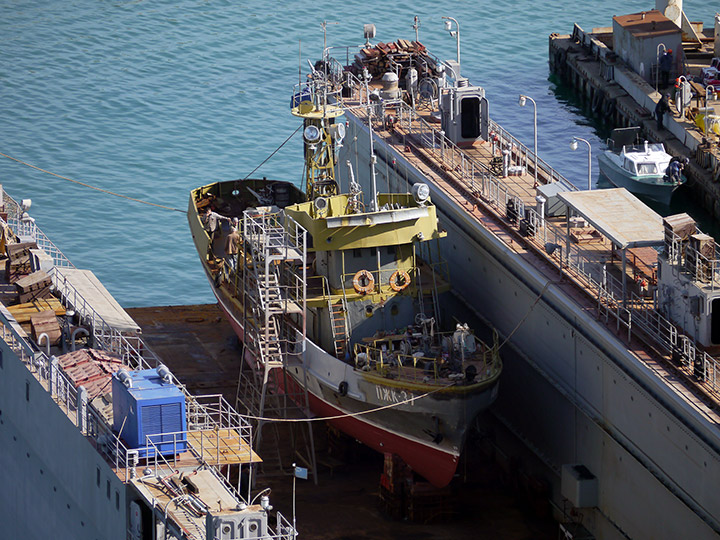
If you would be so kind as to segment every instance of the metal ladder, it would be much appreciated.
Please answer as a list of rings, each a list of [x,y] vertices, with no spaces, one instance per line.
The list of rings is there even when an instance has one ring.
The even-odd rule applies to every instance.
[[[349,337],[347,330],[347,307],[344,299],[342,297],[339,302],[333,303],[332,298],[328,298],[328,306],[330,317],[330,324],[332,332],[336,358],[343,360],[346,354]]]
[[[306,287],[306,231],[288,217],[284,217],[289,227],[280,221],[282,215],[258,213],[249,209],[243,216],[242,245],[245,255],[239,278],[241,282],[239,290],[244,308],[244,345],[243,356],[249,355],[254,369],[245,369],[242,361],[235,406],[245,408],[250,415],[256,418],[253,445],[258,450],[262,442],[264,419],[272,417],[286,419],[292,417],[291,411],[306,417],[309,411],[309,398],[306,384],[294,385],[285,370],[292,363],[302,365],[305,381],[306,377],[303,355],[305,349]],[[308,425],[309,458],[316,480],[316,464],[311,422]],[[281,440],[277,423],[273,423],[273,432],[277,438],[278,464],[282,469],[282,460],[279,453]]]

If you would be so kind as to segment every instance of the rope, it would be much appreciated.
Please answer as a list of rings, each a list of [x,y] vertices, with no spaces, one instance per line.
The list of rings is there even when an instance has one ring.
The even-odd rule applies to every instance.
[[[150,202],[124,195],[101,188],[66,177],[41,168],[16,158],[0,152],[0,156],[2,156],[34,169],[42,172],[73,183],[85,187],[104,193],[129,200],[135,202],[163,209],[184,213],[186,212],[180,209]]]
[[[303,126],[303,124],[300,124],[293,133],[291,133],[283,143],[277,148],[262,162],[254,169],[247,175],[243,179],[243,181],[246,180],[261,167],[279,151]]]
[[[325,421],[352,417],[356,417],[392,408],[421,399],[437,392],[438,392],[455,385],[448,385],[433,390],[421,395],[412,397],[405,400],[372,409],[358,412],[326,417],[292,419],[284,418],[274,418],[260,417],[249,415],[238,415],[243,418],[251,420],[266,422],[304,423],[312,422]]]
[[[536,305],[542,297],[544,293],[550,284],[555,282],[547,281],[539,294],[531,305],[528,311],[516,326],[499,346],[498,349],[499,350],[507,343],[515,332],[516,332],[529,316]]]

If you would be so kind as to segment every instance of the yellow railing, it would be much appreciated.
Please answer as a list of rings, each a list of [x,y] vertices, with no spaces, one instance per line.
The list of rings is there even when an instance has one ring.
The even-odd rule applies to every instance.
[[[442,357],[435,357],[417,356],[405,353],[398,349],[390,350],[357,342],[354,347],[354,359],[356,369],[376,372],[383,376],[387,375],[391,369],[396,369],[399,379],[428,382],[446,378],[440,375],[446,360]],[[482,353],[475,353],[465,358],[466,362],[482,362],[481,378],[490,378],[501,368],[497,335],[494,331],[494,344],[490,347],[478,339],[477,341]],[[375,344],[382,342],[388,345],[405,341],[404,336],[396,336],[392,338],[378,338]],[[452,337],[452,332],[435,334],[441,339],[445,336]],[[422,369],[422,378],[419,378],[418,369]],[[466,366],[462,366],[460,374],[464,375],[463,371]]]

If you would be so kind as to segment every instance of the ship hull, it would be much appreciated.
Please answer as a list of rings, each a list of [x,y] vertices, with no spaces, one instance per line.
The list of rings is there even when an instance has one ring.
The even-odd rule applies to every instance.
[[[277,369],[275,374],[278,390],[291,396],[301,408],[305,408],[303,387],[307,387],[310,411],[318,417],[333,418],[329,423],[348,435],[379,452],[396,454],[413,470],[437,487],[444,487],[449,484],[455,473],[469,424],[482,411],[488,408],[497,398],[499,386],[499,375],[480,388],[461,397],[454,398],[427,396],[405,404],[400,403],[422,395],[366,379],[361,372],[324,351],[311,341],[306,339],[305,370],[299,363],[284,370],[288,377],[283,377]],[[244,338],[244,330],[219,288],[215,288],[214,293],[225,316],[240,339]],[[254,369],[259,369],[256,360],[246,352],[245,361]],[[340,382],[348,383],[347,394],[341,395]],[[394,405],[384,410],[367,414],[368,410],[381,408]],[[321,374],[332,374],[322,378]]]
[[[631,175],[625,170],[607,153],[600,154],[598,158],[599,171],[604,176],[614,185],[618,187],[622,187],[634,194],[649,198],[664,205],[669,205],[673,194],[680,184],[664,181],[665,175],[648,175],[641,177]]]

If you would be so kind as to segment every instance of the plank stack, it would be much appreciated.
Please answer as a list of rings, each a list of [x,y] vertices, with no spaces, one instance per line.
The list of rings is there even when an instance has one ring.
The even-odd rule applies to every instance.
[[[39,270],[16,280],[15,285],[18,291],[20,303],[25,303],[39,299],[46,299],[52,297],[51,289],[52,283],[52,279],[46,272]]]
[[[45,310],[32,315],[31,318],[31,335],[33,340],[40,345],[45,345],[45,342],[39,343],[39,337],[44,334],[47,334],[50,346],[59,344],[62,333],[58,320],[53,310]]]
[[[29,242],[27,243],[22,243],[8,244],[6,247],[6,253],[7,257],[6,264],[6,278],[9,283],[14,283],[19,279],[32,273],[32,267],[30,257],[30,249],[37,249],[36,242]]]

